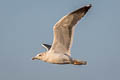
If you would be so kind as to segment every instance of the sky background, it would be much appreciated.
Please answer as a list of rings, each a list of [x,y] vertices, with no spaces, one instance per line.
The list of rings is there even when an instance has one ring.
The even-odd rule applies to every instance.
[[[120,0],[0,0],[0,80],[120,80],[120,9],[119,11],[120,5]],[[59,65],[46,63],[38,60],[34,61],[32,61],[32,57],[33,57],[40,52],[44,52],[46,50],[39,44],[44,43],[46,43],[51,44],[53,39],[53,27],[56,22],[62,17],[68,13],[81,7],[88,4],[92,4],[93,6],[86,15],[79,23],[76,28],[74,38],[73,45],[71,51],[73,57],[79,59],[88,61],[88,65],[84,66],[64,65]]]

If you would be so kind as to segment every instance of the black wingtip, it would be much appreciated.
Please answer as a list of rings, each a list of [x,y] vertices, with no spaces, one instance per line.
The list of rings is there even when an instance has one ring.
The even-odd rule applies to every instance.
[[[92,4],[89,4],[85,6],[91,8],[92,6]]]
[[[82,7],[70,13],[71,14],[82,12],[86,13],[92,6],[92,4],[88,4],[88,5]]]
[[[87,11],[92,7],[92,4],[88,4],[88,5],[82,7],[81,9],[83,9]]]
[[[92,6],[92,4],[89,4],[83,7],[84,8],[86,9],[86,13]]]
[[[42,45],[47,46],[52,46],[47,44],[42,44]]]
[[[89,10],[92,6],[92,4],[87,4],[89,5],[83,6],[85,7]]]

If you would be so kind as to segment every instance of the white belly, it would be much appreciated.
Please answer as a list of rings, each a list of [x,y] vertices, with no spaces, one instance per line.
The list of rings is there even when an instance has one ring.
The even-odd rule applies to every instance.
[[[69,56],[65,54],[55,53],[52,53],[48,54],[46,59],[45,62],[47,62],[57,64],[66,64],[71,63],[72,58]]]

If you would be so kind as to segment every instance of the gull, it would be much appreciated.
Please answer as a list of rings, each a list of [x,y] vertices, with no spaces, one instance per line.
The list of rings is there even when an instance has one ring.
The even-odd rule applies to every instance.
[[[80,60],[72,58],[71,56],[71,52],[70,50],[72,45],[74,30],[75,26],[78,22],[88,11],[91,7],[92,6],[90,3],[89,5],[83,6],[83,7],[76,10],[66,15],[62,18],[54,25],[53,29],[54,33],[54,37],[52,45],[44,44],[41,45],[45,48],[46,48],[47,51],[45,52],[40,53],[36,55],[36,56],[31,59],[33,60],[42,60],[42,61],[54,64],[66,64],[81,65],[86,65],[87,63],[87,61]]]

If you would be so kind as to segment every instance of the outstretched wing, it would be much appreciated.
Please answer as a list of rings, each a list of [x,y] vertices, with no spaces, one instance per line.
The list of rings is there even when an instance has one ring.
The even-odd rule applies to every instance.
[[[91,4],[86,6],[85,6],[77,10],[76,10],[65,16],[56,23],[53,29],[54,29],[54,38],[53,43],[51,49],[51,51],[54,51],[56,53],[68,53],[66,54],[70,55],[70,49],[72,45],[73,35],[75,23],[76,25],[78,21],[84,16],[91,6]]]

